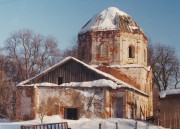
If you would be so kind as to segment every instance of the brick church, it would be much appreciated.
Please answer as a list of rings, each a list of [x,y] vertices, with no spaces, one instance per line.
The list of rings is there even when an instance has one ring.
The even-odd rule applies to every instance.
[[[78,35],[78,59],[72,57],[68,57],[34,77],[17,84],[17,89],[16,118],[22,120],[33,119],[39,115],[37,114],[43,111],[47,115],[59,115],[65,119],[78,119],[83,117],[90,118],[121,118],[144,119],[149,116],[152,116],[153,111],[152,100],[152,72],[151,67],[147,66],[147,38],[136,22],[127,14],[114,7],[111,7],[104,10],[90,19],[81,29]]]

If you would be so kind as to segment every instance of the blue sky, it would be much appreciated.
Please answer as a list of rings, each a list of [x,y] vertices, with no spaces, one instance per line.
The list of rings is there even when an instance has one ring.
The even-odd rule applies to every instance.
[[[60,49],[65,49],[72,45],[73,39],[76,39],[78,33],[83,25],[94,15],[109,7],[116,7],[130,15],[136,21],[153,43],[161,43],[169,45],[176,48],[179,58],[180,56],[180,0],[123,0],[0,0],[0,46],[2,46],[4,42],[12,32],[24,29],[30,29],[37,33],[40,33],[44,35],[49,35],[53,36],[58,40],[58,44]]]

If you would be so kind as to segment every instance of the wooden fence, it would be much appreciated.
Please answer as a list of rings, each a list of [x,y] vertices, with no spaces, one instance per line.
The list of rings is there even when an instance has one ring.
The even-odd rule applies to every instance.
[[[72,129],[70,128],[69,128],[67,122],[63,122],[61,123],[53,123],[47,124],[33,125],[23,125],[22,124],[21,129]]]

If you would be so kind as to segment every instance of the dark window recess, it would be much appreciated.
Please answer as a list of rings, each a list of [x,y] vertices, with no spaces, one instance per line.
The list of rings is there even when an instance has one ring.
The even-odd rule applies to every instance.
[[[62,84],[63,82],[63,77],[58,77],[58,85]]]
[[[64,114],[65,116],[64,117],[65,119],[78,120],[78,109],[76,108],[65,108],[65,113]]]
[[[44,82],[44,75],[41,79],[41,82]]]
[[[134,47],[133,46],[129,46],[129,58],[134,58]]]

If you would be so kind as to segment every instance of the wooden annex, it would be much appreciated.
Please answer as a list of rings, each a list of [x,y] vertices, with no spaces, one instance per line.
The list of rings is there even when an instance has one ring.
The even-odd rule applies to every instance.
[[[180,127],[180,89],[178,88],[176,89],[169,89],[165,91],[160,92],[160,94],[158,94],[155,90],[154,106],[154,115],[157,120],[156,119],[156,124],[167,128],[176,129],[179,127]]]

